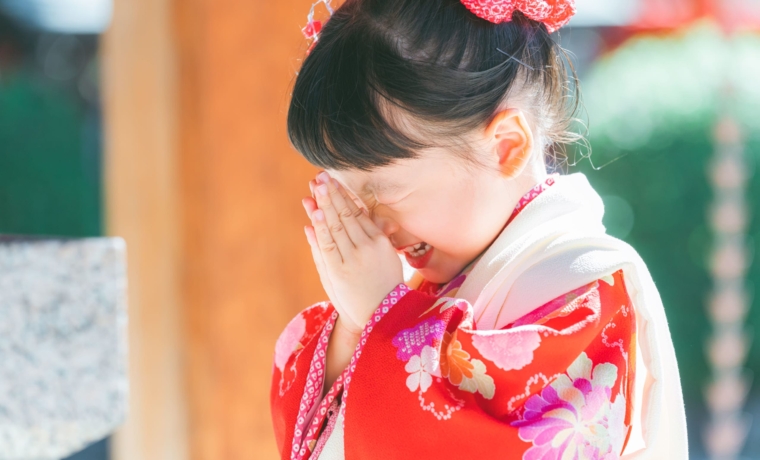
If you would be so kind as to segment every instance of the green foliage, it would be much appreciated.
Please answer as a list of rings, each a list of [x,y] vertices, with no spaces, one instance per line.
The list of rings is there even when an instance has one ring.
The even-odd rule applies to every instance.
[[[92,236],[101,234],[99,146],[86,145],[84,131],[88,126],[97,130],[97,120],[87,120],[77,100],[65,93],[41,86],[22,71],[0,82],[0,233],[75,236]]]
[[[702,390],[709,376],[703,343],[710,333],[705,304],[711,284],[706,261],[711,249],[712,236],[705,217],[713,194],[706,175],[708,162],[713,154],[712,135],[714,125],[721,114],[730,114],[742,123],[747,139],[747,154],[753,164],[760,153],[760,87],[757,83],[760,72],[760,37],[746,34],[727,39],[713,26],[702,24],[677,37],[637,37],[598,63],[583,80],[584,101],[588,116],[589,142],[592,147],[591,162],[584,160],[575,168],[586,174],[594,187],[604,196],[614,196],[613,203],[627,203],[633,212],[633,224],[627,234],[617,234],[636,248],[647,263],[662,296],[676,348],[687,404],[701,404]],[[748,194],[756,216],[760,214],[760,202],[753,198],[760,196],[760,180],[753,178]],[[613,235],[621,227],[619,212],[609,208],[605,222]],[[760,371],[760,340],[756,340],[747,363],[750,368]],[[751,328],[760,322],[760,306],[756,300],[747,320]],[[760,276],[756,263],[749,273],[750,285]],[[760,224],[754,221],[749,234],[760,236]],[[575,152],[576,159],[588,154],[580,149]]]

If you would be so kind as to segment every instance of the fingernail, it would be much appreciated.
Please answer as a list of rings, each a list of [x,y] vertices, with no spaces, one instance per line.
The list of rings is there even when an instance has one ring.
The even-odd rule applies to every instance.
[[[328,191],[327,186],[323,184],[322,184],[318,186],[317,187],[317,191],[320,195],[325,196],[327,195]]]
[[[331,182],[336,189],[339,188],[340,184],[339,183],[336,179],[332,178],[331,181]]]
[[[313,215],[314,219],[318,221],[322,221],[324,219],[324,215],[322,210],[318,209],[314,211],[312,215]]]
[[[317,176],[321,182],[326,184],[330,179],[330,175],[325,172],[321,172]]]

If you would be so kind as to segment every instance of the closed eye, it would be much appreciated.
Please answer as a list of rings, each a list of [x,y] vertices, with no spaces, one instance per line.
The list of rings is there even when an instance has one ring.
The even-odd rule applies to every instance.
[[[387,202],[379,203],[377,204],[382,204],[386,206],[394,206],[403,201],[403,199],[392,202]]]
[[[374,206],[373,205],[372,200],[363,200],[355,195],[349,195],[357,207],[366,211],[367,211],[371,210]]]
[[[411,195],[411,191],[410,193],[394,201],[387,202],[389,201],[383,201],[381,204],[388,206],[392,206],[396,205],[405,200]]]

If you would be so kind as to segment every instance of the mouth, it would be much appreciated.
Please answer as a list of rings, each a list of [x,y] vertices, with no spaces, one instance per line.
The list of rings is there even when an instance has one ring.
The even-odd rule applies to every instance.
[[[418,269],[423,268],[428,262],[432,256],[433,250],[434,248],[426,242],[421,242],[401,248],[397,248],[398,253],[403,253],[407,261],[413,268]]]

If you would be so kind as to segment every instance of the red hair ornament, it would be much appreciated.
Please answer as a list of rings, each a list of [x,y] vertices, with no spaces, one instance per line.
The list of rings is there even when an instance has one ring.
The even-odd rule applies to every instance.
[[[511,21],[514,11],[520,11],[528,18],[545,24],[549,33],[554,32],[566,24],[576,12],[575,0],[459,0],[471,12],[481,18],[497,24]]]
[[[498,24],[511,21],[514,11],[520,11],[528,18],[545,24],[549,33],[554,32],[566,24],[576,12],[575,0],[460,0],[463,5],[471,12],[477,16],[490,22]],[[317,0],[312,6],[307,17],[308,21],[302,32],[307,39],[313,40],[306,53],[308,55],[318,40],[322,26],[322,22],[314,19],[314,10],[321,2],[332,16],[333,10],[330,4],[330,0]]]
[[[323,4],[331,16],[334,12],[333,8],[331,7],[330,0],[318,0],[312,4],[310,11],[307,17],[307,25],[301,29],[304,36],[308,39],[313,40],[306,53],[308,55],[318,40],[322,27],[322,22],[314,19],[314,14],[316,6],[320,4]]]

